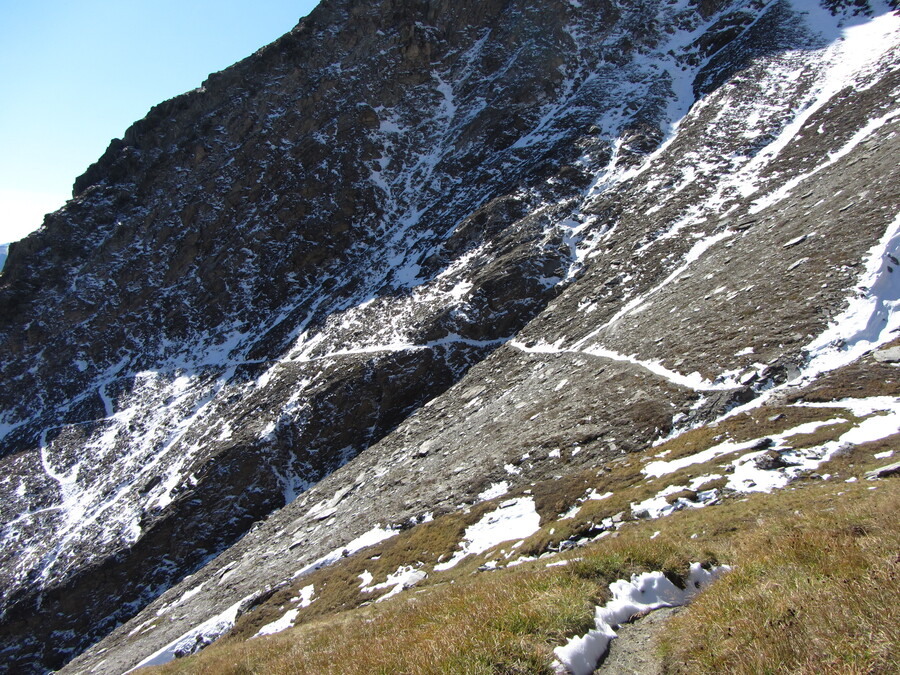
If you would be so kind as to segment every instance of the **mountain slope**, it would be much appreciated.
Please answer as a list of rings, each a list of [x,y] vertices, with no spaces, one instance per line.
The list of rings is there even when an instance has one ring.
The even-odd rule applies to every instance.
[[[896,367],[879,366],[870,357],[850,371],[826,378],[851,384],[856,399],[807,404],[830,394],[822,384],[795,389],[790,398],[726,418],[604,467],[533,485],[526,493],[502,496],[395,534],[387,540],[287,582],[244,613],[224,639],[192,658],[178,659],[151,673],[239,673],[504,672],[555,673],[554,661],[564,660],[576,674],[593,672],[596,658],[577,658],[582,635],[594,626],[594,605],[613,592],[621,595],[623,583],[610,581],[662,569],[668,579],[686,582],[689,560],[734,568],[661,629],[668,648],[661,660],[645,645],[634,654],[665,665],[665,673],[752,673],[767,669],[795,672],[895,671],[899,586],[891,581],[898,535],[894,525],[899,485],[895,479],[863,480],[870,466],[881,467],[898,447],[898,433],[876,442],[863,442],[864,430],[883,421],[863,411],[896,396],[863,398],[883,376],[882,389],[897,393]],[[175,594],[132,631],[152,630],[179,610]],[[156,663],[197,648],[197,628],[156,655]],[[636,663],[616,664],[613,652],[597,672],[641,671]],[[646,582],[643,593],[625,597],[637,604],[648,603],[663,587]],[[126,631],[103,644],[113,652],[127,648]],[[585,638],[582,644],[609,636],[608,625]],[[643,633],[645,621],[639,620],[619,633]],[[823,463],[821,450],[844,446]],[[765,492],[791,476],[789,489]],[[461,559],[456,542],[475,549]],[[529,521],[528,510],[540,515],[540,527]],[[818,472],[809,472],[809,457],[817,457]]]
[[[898,254],[898,21],[888,7],[806,3],[364,2],[327,1],[285,37],[191,92],[154,108],[75,183],[75,199],[12,250],[0,282],[4,389],[2,393],[2,654],[21,671],[57,668],[227,548],[227,552],[172,592],[184,595],[178,618],[138,636],[103,668],[131,666],[179,635],[276,583],[367,532],[452,510],[501,482],[507,489],[611,461],[687,424],[703,422],[800,374],[835,366],[888,339],[896,296],[888,267],[873,272],[874,322],[826,332],[861,282],[864,261]],[[229,582],[211,593],[195,590],[230,565]]]

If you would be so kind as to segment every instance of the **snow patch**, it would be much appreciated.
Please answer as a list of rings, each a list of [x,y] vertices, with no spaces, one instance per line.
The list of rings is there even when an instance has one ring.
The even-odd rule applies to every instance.
[[[396,595],[406,589],[416,585],[427,577],[427,573],[423,570],[410,566],[400,566],[395,572],[388,576],[386,581],[375,585],[371,585],[373,578],[371,574],[366,571],[365,576],[359,575],[361,579],[365,582],[361,587],[360,592],[371,593],[380,590],[391,588],[389,592],[377,598],[376,602],[380,602]]]
[[[300,595],[292,599],[291,602],[298,602],[300,608],[305,608],[310,606],[314,600],[314,585],[310,584],[301,588]]]
[[[493,484],[486,490],[480,493],[477,498],[478,502],[486,501],[497,498],[505,494],[509,491],[509,484],[506,480]]]
[[[278,633],[292,627],[299,613],[299,609],[290,609],[281,618],[262,627],[259,630],[253,637],[258,637]]]
[[[866,258],[864,271],[857,280],[857,287],[865,290],[859,295],[849,299],[848,306],[830,325],[823,333],[805,348],[811,357],[803,373],[804,377],[810,378],[850,363],[869,351],[893,339],[900,326],[900,268],[894,261],[900,256],[900,214],[888,227],[881,239],[870,251]]]
[[[540,517],[537,511],[532,497],[523,497],[504,502],[494,511],[486,514],[476,523],[465,530],[464,539],[460,544],[461,550],[457,551],[451,559],[434,567],[435,571],[444,571],[456,566],[464,557],[481,553],[505,541],[528,537],[540,528]]]

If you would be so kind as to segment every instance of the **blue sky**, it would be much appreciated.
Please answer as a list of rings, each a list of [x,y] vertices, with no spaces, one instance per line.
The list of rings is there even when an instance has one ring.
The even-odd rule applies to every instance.
[[[43,214],[57,209],[71,196],[72,181],[103,153],[112,137],[121,137],[127,127],[159,102],[199,86],[209,73],[223,69],[287,32],[317,4],[317,0],[158,0],[143,2],[123,0],[0,0],[0,243],[17,240],[41,225]]]

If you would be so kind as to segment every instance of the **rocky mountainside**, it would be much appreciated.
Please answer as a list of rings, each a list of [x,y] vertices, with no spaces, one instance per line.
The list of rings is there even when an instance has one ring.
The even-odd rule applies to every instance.
[[[835,0],[547,0],[324,0],[295,30],[192,91],[153,108],[75,182],[73,199],[30,237],[12,245],[0,281],[0,466],[0,654],[11,673],[56,670],[106,636],[66,670],[119,673],[166,650],[181,635],[207,643],[280,583],[406,527],[533,483],[611,462],[789,383],[844,365],[892,337],[900,286],[893,277],[900,240],[900,21],[889,3]]]

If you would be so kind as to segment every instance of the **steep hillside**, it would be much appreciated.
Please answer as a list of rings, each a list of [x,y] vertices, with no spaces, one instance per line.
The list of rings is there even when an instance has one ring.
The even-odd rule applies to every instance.
[[[121,672],[177,643],[188,652],[223,632],[276,587],[403,528],[558,477],[605,467],[660,440],[848,364],[891,339],[900,287],[893,275],[900,246],[900,18],[880,2],[599,0],[501,1],[326,0],[289,34],[194,90],[154,108],[75,183],[74,198],[36,233],[12,246],[0,283],[1,404],[0,655],[17,673],[55,670],[106,635],[111,636],[69,666],[75,672]]]
[[[900,664],[895,647],[900,639],[896,512],[900,497],[899,464],[891,461],[899,448],[896,367],[876,360],[891,355],[887,349],[812,383],[783,389],[777,396],[602,467],[531,485],[396,533],[379,543],[288,580],[265,593],[212,648],[150,672],[173,673],[492,673],[593,673],[611,635],[617,635],[597,673],[622,673],[895,672]],[[191,651],[232,619],[221,615],[149,655],[144,663],[163,663]],[[102,643],[115,654],[140,632],[157,628],[179,611],[180,597],[174,593],[147,613],[145,622]],[[720,578],[671,620],[673,609],[640,618],[643,607],[660,601],[680,606],[706,575]],[[623,626],[600,625],[593,607],[616,595],[612,608],[619,623],[637,613],[639,619]],[[204,590],[215,586],[214,577],[205,580]]]

